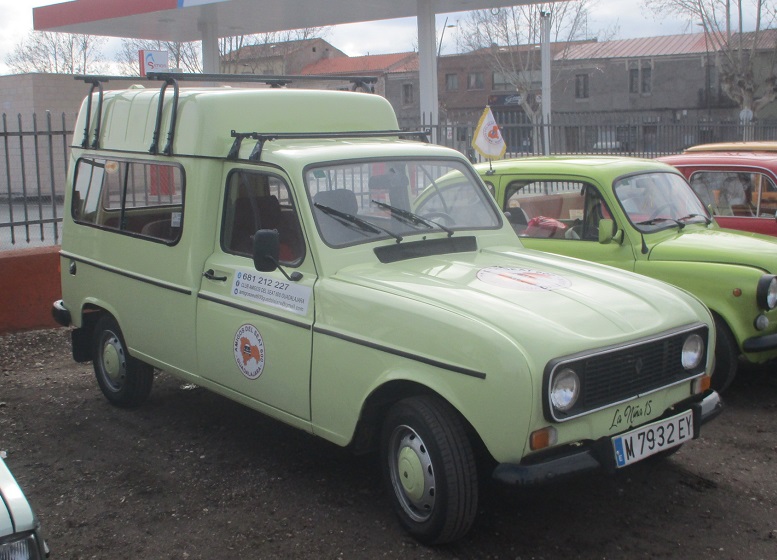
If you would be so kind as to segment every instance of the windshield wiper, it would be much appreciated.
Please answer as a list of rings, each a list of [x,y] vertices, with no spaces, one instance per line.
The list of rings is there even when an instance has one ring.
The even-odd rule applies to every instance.
[[[674,222],[680,229],[684,228],[686,224],[676,219],[672,218],[662,217],[658,217],[643,221],[637,223],[636,225],[654,225],[659,222],[663,222],[668,221]]]
[[[712,220],[706,216],[700,214],[694,213],[692,213],[685,216],[681,217],[676,220],[681,221],[686,221],[691,219],[692,218],[702,218],[704,221],[706,226],[712,223]]]
[[[399,208],[390,205],[373,199],[371,202],[382,208],[389,210],[393,216],[397,217],[407,224],[416,226],[420,225],[430,229],[436,227],[446,232],[450,238],[453,234],[453,230],[435,221],[424,218],[412,212]]]
[[[403,239],[401,236],[389,230],[373,224],[355,216],[315,202],[314,206],[323,212],[337,219],[345,225],[354,225],[360,230],[378,234],[382,232],[387,234],[394,238],[399,244]]]

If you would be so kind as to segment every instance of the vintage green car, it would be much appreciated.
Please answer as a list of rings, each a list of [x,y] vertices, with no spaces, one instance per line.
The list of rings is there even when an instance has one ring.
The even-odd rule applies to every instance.
[[[92,94],[83,105],[69,167],[61,255],[62,300],[54,304],[54,315],[62,325],[73,325],[73,358],[93,362],[99,389],[116,406],[140,406],[149,395],[157,368],[356,452],[379,452],[388,497],[402,524],[422,543],[440,543],[462,537],[477,513],[479,468],[510,484],[532,485],[595,469],[614,470],[654,455],[667,455],[692,438],[721,408],[718,393],[709,387],[713,361],[714,321],[698,298],[659,281],[596,264],[519,248],[514,232],[465,157],[459,152],[404,137],[389,102],[379,96],[347,92],[235,88],[182,88],[166,98],[162,87]],[[186,77],[175,73],[164,80],[175,87]],[[413,211],[421,199],[428,205],[422,216]]]
[[[699,297],[714,314],[718,334],[712,386],[722,391],[730,384],[736,373],[740,356],[751,362],[761,363],[777,357],[777,240],[772,237],[721,229],[679,172],[666,164],[633,158],[587,156],[558,156],[507,160],[476,165],[478,172],[493,194],[525,247],[576,257],[622,268],[671,283]]]

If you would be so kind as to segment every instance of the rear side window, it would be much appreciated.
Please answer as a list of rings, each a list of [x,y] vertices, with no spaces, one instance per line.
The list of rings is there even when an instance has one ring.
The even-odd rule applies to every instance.
[[[75,173],[71,212],[75,222],[161,241],[172,244],[180,239],[183,223],[184,178],[182,169],[177,165],[135,161],[95,158],[83,158],[78,161]]]

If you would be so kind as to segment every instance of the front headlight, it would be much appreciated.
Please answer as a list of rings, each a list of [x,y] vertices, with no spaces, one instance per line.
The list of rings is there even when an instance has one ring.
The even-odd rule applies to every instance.
[[[685,341],[682,348],[681,357],[682,367],[687,370],[691,370],[699,366],[704,356],[704,348],[705,346],[703,338],[697,334],[691,334]]]
[[[565,368],[553,376],[550,389],[550,400],[554,409],[561,412],[567,412],[574,406],[578,398],[580,391],[580,381],[578,376],[575,371],[569,368]]]
[[[767,310],[773,310],[777,305],[777,277],[773,275],[763,275],[759,281],[757,287],[757,303],[760,308]]]
[[[37,541],[34,534],[29,534],[19,539],[3,543],[0,543],[0,560],[42,560]]]

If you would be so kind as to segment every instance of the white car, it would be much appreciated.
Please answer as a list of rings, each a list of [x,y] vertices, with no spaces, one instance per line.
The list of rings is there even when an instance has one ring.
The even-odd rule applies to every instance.
[[[38,520],[31,508],[21,489],[2,459],[0,457],[0,559],[27,560],[37,560],[48,557],[49,551],[41,532]]]

